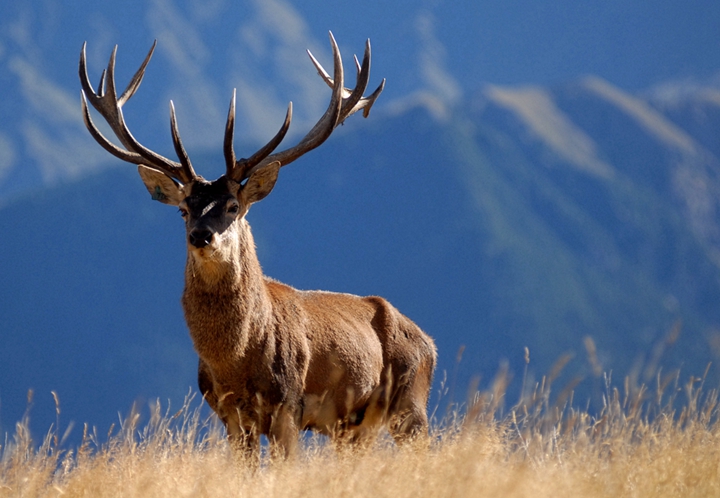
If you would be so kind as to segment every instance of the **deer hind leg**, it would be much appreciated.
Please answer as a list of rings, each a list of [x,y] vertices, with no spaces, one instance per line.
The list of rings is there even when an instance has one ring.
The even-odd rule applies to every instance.
[[[396,380],[398,384],[395,388],[390,407],[388,429],[397,443],[402,443],[422,435],[427,435],[428,429],[427,405],[432,373],[432,367],[429,368],[422,364],[416,371],[402,376]]]
[[[419,402],[407,394],[407,390],[401,389],[389,393],[388,386],[381,386],[374,393],[365,407],[356,411],[350,415],[361,417],[355,421],[344,422],[338,432],[340,437],[336,438],[339,442],[348,443],[355,449],[372,445],[381,433],[383,428],[387,429],[398,445],[423,434],[427,434],[428,422],[425,405],[421,400]],[[394,400],[390,400],[390,393],[399,396]]]
[[[422,435],[426,435],[428,430],[428,421],[425,407],[412,404],[409,408],[400,410],[392,416],[388,425],[388,430],[398,444],[401,444]]]
[[[350,412],[348,419],[348,426],[351,436],[351,440],[356,446],[361,445],[370,445],[376,440],[383,428],[387,425],[389,409],[393,384],[392,379],[392,368],[389,366],[382,372],[380,382],[373,390],[364,405]]]
[[[416,373],[411,373],[411,369],[399,362],[394,366],[389,364],[383,371],[380,382],[373,391],[365,406],[355,413],[362,415],[356,427],[350,424],[354,440],[373,441],[378,435],[385,426],[397,443],[401,443],[420,434],[427,433],[428,421],[426,412],[428,381]],[[398,375],[402,371],[406,372]]]

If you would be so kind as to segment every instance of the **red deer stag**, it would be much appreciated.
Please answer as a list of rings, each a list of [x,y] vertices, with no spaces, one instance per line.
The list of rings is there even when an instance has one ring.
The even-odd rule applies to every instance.
[[[139,174],[153,199],[178,207],[185,222],[187,237],[187,258],[182,303],[188,328],[199,358],[198,383],[203,396],[224,423],[232,446],[249,456],[259,455],[259,435],[266,435],[276,451],[287,456],[296,444],[300,430],[311,429],[334,437],[341,434],[354,440],[367,437],[383,426],[399,441],[427,430],[427,403],[436,360],[436,349],[431,338],[383,298],[316,291],[300,291],[264,276],[258,261],[250,227],[245,217],[251,205],[267,196],[274,187],[280,168],[322,144],[339,124],[361,109],[365,117],[384,87],[384,80],[370,97],[363,97],[370,75],[370,45],[367,41],[362,65],[355,59],[358,80],[354,89],[345,88],[341,55],[332,34],[330,36],[335,66],[332,78],[308,51],[320,76],[333,89],[328,109],[308,134],[295,146],[273,154],[291,123],[292,103],[288,108],[284,123],[274,138],[249,158],[237,159],[234,150],[235,94],[231,101],[224,138],[225,174],[211,182],[196,174],[179,136],[174,108],[170,101],[171,132],[179,163],[157,154],[140,144],[128,129],[121,108],[137,91],[155,47],[155,43],[123,93],[117,97],[114,73],[116,46],[95,92],[89,82],[84,44],[79,63],[84,121],[94,139],[112,155],[138,166]],[[124,149],[106,139],[93,123],[86,100],[104,117]]]

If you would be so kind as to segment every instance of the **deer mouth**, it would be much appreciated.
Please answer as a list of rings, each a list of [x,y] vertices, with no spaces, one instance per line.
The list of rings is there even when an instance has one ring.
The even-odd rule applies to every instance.
[[[223,263],[232,261],[233,257],[232,250],[227,244],[216,235],[212,239],[209,244],[199,247],[194,245],[188,241],[187,246],[189,255],[197,262],[202,264],[215,263]]]
[[[195,228],[188,233],[187,240],[188,251],[200,259],[213,259],[213,257],[217,252],[218,239],[216,234],[212,230],[205,228]]]
[[[191,244],[188,244],[188,249],[190,253],[197,259],[202,260],[209,260],[216,259],[217,250],[211,245],[207,245],[202,247],[197,247]]]

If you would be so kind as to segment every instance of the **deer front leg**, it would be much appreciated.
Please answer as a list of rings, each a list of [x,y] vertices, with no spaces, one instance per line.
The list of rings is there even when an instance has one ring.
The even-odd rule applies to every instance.
[[[248,465],[253,468],[259,467],[260,461],[260,440],[259,435],[255,427],[248,429],[242,427],[239,416],[236,411],[235,414],[224,417],[223,421],[225,425],[228,439],[231,449],[241,461],[243,463]]]
[[[232,391],[218,396],[211,371],[207,364],[200,358],[198,372],[198,382],[201,393],[208,404],[221,420],[225,426],[229,443],[234,453],[252,465],[259,464],[260,446],[259,437],[256,430],[247,430],[242,427],[240,414],[237,409],[227,404],[226,400],[232,395]]]
[[[295,454],[299,434],[298,421],[298,410],[281,405],[274,410],[268,436],[271,447],[271,453],[273,457],[278,457],[287,459]]]
[[[218,413],[219,405],[219,400],[217,395],[215,392],[215,388],[212,374],[208,365],[201,359],[199,359],[198,370],[198,385],[201,394],[211,408],[216,413]]]

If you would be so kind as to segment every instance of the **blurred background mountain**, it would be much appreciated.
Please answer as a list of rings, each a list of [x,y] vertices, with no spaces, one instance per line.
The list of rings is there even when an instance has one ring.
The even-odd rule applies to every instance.
[[[179,308],[185,252],[183,223],[175,210],[149,200],[134,167],[109,157],[86,132],[80,113],[77,65],[81,44],[87,40],[90,77],[96,83],[114,45],[118,43],[117,78],[120,88],[128,82],[155,38],[159,45],[139,93],[124,107],[131,131],[147,146],[173,158],[167,104],[173,98],[183,138],[197,170],[207,178],[222,174],[221,140],[232,88],[238,88],[237,153],[247,156],[277,131],[289,99],[296,106],[291,141],[306,132],[323,111],[330,95],[303,52],[307,47],[329,68],[328,28],[334,31],[350,73],[352,53],[361,54],[365,37],[373,41],[372,87],[386,76],[388,86],[367,120],[354,116],[325,145],[283,170],[275,192],[249,213],[265,273],[295,287],[383,295],[437,339],[440,361],[431,404],[463,399],[471,378],[479,376],[482,387],[506,364],[518,392],[529,348],[529,384],[548,374],[559,359],[569,358],[561,385],[577,381],[575,400],[596,399],[603,371],[639,384],[666,375],[701,376],[720,353],[720,58],[720,5],[716,2],[555,2],[551,8],[528,0],[508,2],[366,2],[361,8],[351,2],[225,1],[154,0],[113,5],[35,1],[0,4],[0,247],[0,432],[10,431],[26,410],[28,389],[34,390],[32,425],[39,434],[56,421],[51,390],[59,394],[62,424],[87,422],[103,432],[135,403],[170,399],[176,407],[195,382],[196,358]],[[716,387],[720,374],[711,366],[708,380]]]

